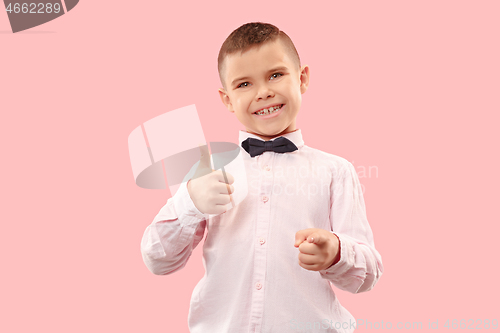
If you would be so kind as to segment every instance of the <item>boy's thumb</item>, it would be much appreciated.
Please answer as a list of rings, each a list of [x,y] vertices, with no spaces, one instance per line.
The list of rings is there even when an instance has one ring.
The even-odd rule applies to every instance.
[[[198,178],[210,173],[213,171],[211,165],[210,156],[207,145],[199,144],[200,156],[200,162],[196,170],[192,179]]]
[[[297,247],[304,241],[307,239],[308,234],[306,230],[299,230],[295,235],[295,241],[294,246]]]

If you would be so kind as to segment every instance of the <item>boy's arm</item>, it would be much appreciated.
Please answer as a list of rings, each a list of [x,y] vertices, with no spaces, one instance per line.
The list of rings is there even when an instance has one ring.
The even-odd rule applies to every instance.
[[[145,230],[141,243],[141,251],[144,263],[153,274],[160,275],[170,274],[184,267],[193,250],[203,238],[206,224],[206,217],[194,205],[187,190],[187,182],[183,182],[173,197],[169,198],[166,204],[160,210],[152,222]]]
[[[346,160],[346,165],[335,179],[331,191],[331,201],[330,222],[333,232],[338,238],[340,242],[340,260],[327,269],[319,271],[322,277],[329,280],[338,288],[354,293],[364,292],[373,288],[383,272],[382,258],[374,246],[373,235],[366,216],[366,210],[361,186],[353,165]]]

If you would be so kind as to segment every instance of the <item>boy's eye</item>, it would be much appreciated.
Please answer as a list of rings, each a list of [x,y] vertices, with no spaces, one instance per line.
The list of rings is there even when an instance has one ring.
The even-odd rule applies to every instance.
[[[244,82],[237,86],[237,88],[243,87],[242,86],[246,87],[250,84],[248,82]]]
[[[283,74],[281,73],[275,73],[271,75],[271,79],[275,79],[281,76],[283,76]]]

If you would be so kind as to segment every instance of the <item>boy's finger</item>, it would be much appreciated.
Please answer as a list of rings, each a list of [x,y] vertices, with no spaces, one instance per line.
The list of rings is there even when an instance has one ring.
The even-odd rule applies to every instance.
[[[233,176],[230,173],[226,172],[225,173],[227,178],[228,184],[233,184],[235,180]]]
[[[307,238],[310,233],[311,232],[307,230],[309,229],[304,229],[297,232],[296,231],[295,237],[295,241],[294,246],[297,247],[304,241],[308,239]]]
[[[224,183],[220,183],[217,188],[220,194],[228,195],[232,195],[234,193],[235,189],[233,185],[228,185]]]
[[[309,229],[304,229],[297,232],[295,236],[295,242],[294,246],[297,247],[304,241],[306,241],[310,235],[317,233],[318,228],[307,228]]]
[[[318,246],[312,243],[307,242],[309,241],[305,241],[301,243],[298,248],[301,253],[310,255],[314,255],[318,254]]]
[[[230,185],[234,183],[234,177],[229,173],[222,168],[223,169],[220,169],[216,170],[217,177],[219,181]]]
[[[315,232],[316,233],[313,233],[307,237],[307,241],[310,243],[318,244],[318,245],[322,243],[322,239],[321,235]]]

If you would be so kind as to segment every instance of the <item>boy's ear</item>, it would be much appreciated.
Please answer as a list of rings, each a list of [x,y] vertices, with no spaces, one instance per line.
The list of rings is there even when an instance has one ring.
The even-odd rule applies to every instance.
[[[229,111],[234,113],[234,110],[229,97],[226,92],[223,88],[219,88],[219,93],[221,100],[226,107]]]
[[[309,66],[305,65],[301,67],[300,80],[301,84],[300,85],[301,94],[305,93],[307,90],[309,84],[310,74]]]

